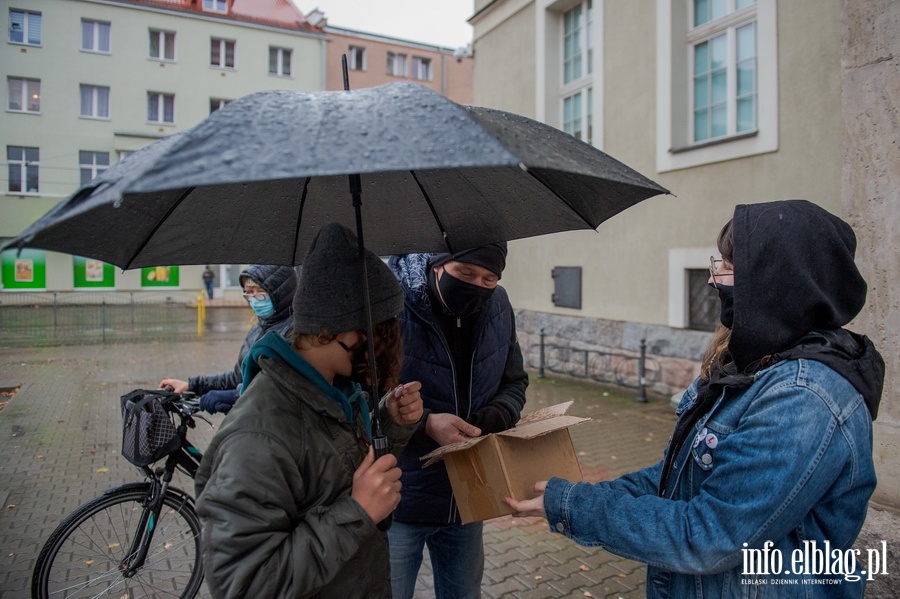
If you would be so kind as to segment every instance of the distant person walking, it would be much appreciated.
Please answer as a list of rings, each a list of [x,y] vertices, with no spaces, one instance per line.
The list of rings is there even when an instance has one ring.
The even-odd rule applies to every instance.
[[[209,265],[206,265],[205,269],[202,274],[202,277],[208,298],[210,301],[213,297],[213,287],[216,275]]]

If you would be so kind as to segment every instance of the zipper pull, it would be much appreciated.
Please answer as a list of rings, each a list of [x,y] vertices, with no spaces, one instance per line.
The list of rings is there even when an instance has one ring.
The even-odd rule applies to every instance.
[[[456,320],[457,326],[457,328],[461,328],[461,317],[457,316]]]

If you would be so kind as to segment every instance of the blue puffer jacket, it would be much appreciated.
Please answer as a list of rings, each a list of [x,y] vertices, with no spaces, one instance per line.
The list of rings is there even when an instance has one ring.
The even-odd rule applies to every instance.
[[[275,312],[266,319],[258,318],[246,335],[236,363],[232,370],[209,375],[190,376],[188,390],[201,395],[213,390],[235,390],[242,381],[241,369],[244,358],[252,345],[270,330],[274,330],[283,336],[287,335],[292,327],[292,302],[297,283],[297,278],[292,266],[258,265],[249,266],[241,272],[240,279],[242,286],[245,278],[249,278],[259,284],[272,298]]]
[[[424,433],[424,425],[428,412],[451,413],[485,429],[475,414],[493,410],[509,428],[517,422],[524,404],[528,378],[523,366],[523,358],[517,341],[514,312],[504,289],[498,286],[484,309],[478,314],[473,337],[474,354],[472,358],[469,406],[459,406],[454,365],[448,344],[435,318],[427,290],[427,265],[430,254],[415,254],[390,258],[389,265],[399,280],[405,294],[405,306],[399,317],[404,346],[403,366],[400,377],[401,381],[422,381],[421,393],[426,414],[419,429],[399,459],[403,486],[401,502],[393,517],[400,522],[437,525],[459,523],[458,513],[444,464],[440,462],[423,469],[419,458],[437,448],[438,444]]]

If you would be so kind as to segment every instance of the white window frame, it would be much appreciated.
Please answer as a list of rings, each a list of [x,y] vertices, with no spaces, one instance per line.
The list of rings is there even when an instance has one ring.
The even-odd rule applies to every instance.
[[[412,61],[412,78],[421,81],[433,81],[433,62],[431,58],[413,56]]]
[[[407,54],[387,51],[387,75],[389,76],[407,78]],[[398,59],[402,59],[399,62],[402,64],[402,68],[397,68],[398,65]]]
[[[591,0],[584,0],[571,5],[561,12],[560,25],[560,37],[561,41],[560,56],[559,106],[561,129],[589,144],[593,144],[593,55],[593,18],[596,12],[590,8],[592,4]],[[577,53],[581,64],[581,74],[568,82],[565,81],[566,59],[565,53],[566,35],[565,28],[567,17],[575,9],[581,9],[578,26],[580,46]],[[580,107],[579,114],[567,120],[566,106],[579,96]],[[576,122],[581,124],[579,128],[573,127]]]
[[[687,329],[689,325],[689,295],[690,291],[688,270],[697,269],[708,269],[710,256],[719,254],[718,250],[714,246],[702,248],[673,248],[668,250],[668,287],[669,291],[668,302],[668,326],[674,328]]]
[[[151,124],[174,125],[175,121],[175,94],[171,93],[148,91],[147,94],[148,105],[147,122]],[[172,110],[172,121],[163,120],[165,117],[165,106],[167,98],[171,98]],[[156,112],[159,120],[151,119],[150,108],[150,102],[155,102],[156,106]]]
[[[210,98],[210,114],[222,108],[233,100],[229,99],[217,98]],[[213,106],[217,104],[217,106]]]
[[[228,4],[227,0],[202,0],[202,6],[204,11],[220,13],[227,13],[228,8]]]
[[[564,119],[565,99],[582,92],[582,128],[585,140],[595,147],[603,149],[603,119],[596,116],[603,114],[603,46],[602,41],[604,6],[605,0],[592,0],[592,20],[589,33],[587,26],[587,2],[583,0],[536,0],[536,23],[535,42],[537,61],[535,97],[535,111],[537,119],[564,131]],[[581,42],[583,57],[582,77],[564,84],[564,47],[565,13],[578,4],[582,4],[582,13],[585,25]],[[591,49],[590,60],[587,54],[587,48]],[[589,63],[593,72],[587,73]]]
[[[356,71],[367,71],[367,56],[366,47],[350,45],[348,51],[348,69]]]
[[[8,43],[33,46],[42,46],[42,32],[43,26],[42,13],[38,11],[33,11],[10,8],[8,15],[9,19],[8,30]],[[23,26],[22,35],[22,41],[16,41],[12,39],[13,27],[13,14],[21,14],[22,26]],[[33,25],[35,24],[31,17],[36,18],[37,22],[36,26],[37,30],[37,42],[30,39],[34,29]]]
[[[224,38],[212,37],[210,45],[210,67],[218,69],[229,70],[234,70],[236,67],[236,40]],[[213,49],[218,44],[219,58],[219,64],[213,63]],[[231,45],[232,65],[227,65],[227,52],[229,43]]]
[[[12,179],[8,172],[9,179],[7,189],[7,193],[14,195],[40,195],[40,148],[17,146],[10,145],[6,147],[6,153],[8,165],[8,171],[18,167],[22,184],[23,190],[16,191],[11,189]],[[36,176],[37,188],[30,190],[27,188],[28,176],[28,171],[31,167],[35,168],[34,172]],[[9,149],[17,149],[21,150],[21,159],[9,159]],[[26,150],[36,150],[38,154],[37,160],[32,161],[28,161],[26,155]]]
[[[283,47],[273,46],[269,46],[269,74],[272,75],[282,77],[291,77],[292,57],[292,49]],[[272,71],[272,56],[273,50],[275,53],[275,71]],[[286,73],[284,67],[285,63],[284,58],[286,54],[288,66]]]
[[[34,114],[41,114],[41,109],[40,105],[41,97],[41,80],[32,78],[18,77],[9,76],[7,79],[7,110],[11,112]],[[13,82],[19,82],[21,87],[18,99],[21,107],[18,109],[11,107],[12,93],[12,86]],[[29,100],[36,90],[38,101],[38,105],[36,110],[31,110],[29,104]],[[36,84],[37,90],[34,89],[34,84]]]
[[[88,84],[80,84],[79,89],[79,101],[80,105],[79,114],[80,118],[86,118],[102,120],[109,120],[111,112],[111,87]],[[84,106],[82,100],[86,91],[90,91],[91,97],[91,102],[90,113],[85,114],[83,110]],[[106,115],[102,115],[101,92],[104,88],[106,91]]]
[[[81,18],[82,32],[81,50],[85,52],[104,54],[111,54],[111,23],[106,21],[101,21],[94,19]],[[86,27],[90,27],[91,31],[91,44],[87,47],[85,37]],[[104,27],[106,28],[106,48],[101,47],[101,32]]]
[[[756,32],[756,90],[757,96],[756,131],[736,134],[693,144],[693,101],[691,95],[693,45],[688,41],[698,36],[709,23],[693,29],[692,0],[657,0],[657,52],[656,67],[657,110],[656,171],[666,172],[777,151],[779,146],[778,115],[778,75],[777,0],[757,0],[755,5],[730,14],[714,23],[720,25],[722,20],[744,23],[755,12]]]
[[[110,164],[109,162],[110,158],[109,152],[102,152],[79,150],[79,166],[80,184],[84,185],[94,178],[100,173],[109,168]],[[99,164],[97,158],[103,155],[106,157],[106,164]],[[89,171],[90,177],[86,182],[84,179],[85,171]],[[83,160],[85,154],[90,155],[90,163]]]
[[[176,50],[176,32],[160,29],[150,28],[148,42],[148,57],[152,60],[164,62],[175,62],[177,57]],[[151,52],[152,45],[151,41],[155,34],[157,38],[159,52],[159,56],[154,56]],[[169,48],[169,38],[171,41],[171,58],[165,57]]]

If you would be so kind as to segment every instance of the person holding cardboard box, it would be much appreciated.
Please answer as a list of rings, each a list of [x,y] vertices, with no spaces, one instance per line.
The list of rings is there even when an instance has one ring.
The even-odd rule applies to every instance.
[[[720,294],[722,326],[714,334],[701,365],[701,374],[685,393],[677,411],[680,416],[662,462],[609,482],[575,484],[556,478],[535,484],[536,499],[506,501],[522,515],[546,516],[551,529],[586,545],[603,547],[614,553],[647,563],[647,597],[710,598],[741,596],[767,587],[766,596],[790,597],[863,597],[867,564],[847,560],[867,513],[867,502],[877,484],[872,456],[872,420],[877,416],[884,376],[884,362],[868,338],[843,329],[864,306],[867,286],[854,262],[856,238],[849,224],[808,201],[793,200],[738,206],[717,239],[721,260],[711,257],[710,282]]]
[[[387,535],[378,526],[400,501],[400,474],[395,457],[415,430],[422,414],[421,383],[411,382],[396,386],[402,349],[396,316],[404,303],[401,289],[383,261],[371,252],[365,254],[371,311],[380,379],[394,388],[377,406],[392,453],[374,458],[370,409],[359,382],[368,382],[367,325],[357,238],[345,226],[334,224],[325,226],[311,242],[293,301],[294,328],[291,341],[271,330],[253,345],[243,365],[244,391],[210,444],[196,475],[197,511],[202,523],[202,554],[207,584],[214,597],[278,598],[283,597],[353,598],[390,597],[390,567]]]
[[[401,378],[421,381],[425,413],[418,429],[400,458],[403,489],[390,534],[393,599],[412,599],[425,545],[430,552],[436,599],[470,599],[479,597],[484,565],[482,522],[462,525],[444,462],[424,468],[420,458],[437,448],[467,439],[513,428],[521,415],[528,381],[516,335],[515,315],[506,293],[498,284],[504,268],[507,252],[506,243],[496,243],[453,254],[392,256],[389,263],[405,292],[405,306],[399,318],[405,346]]]

